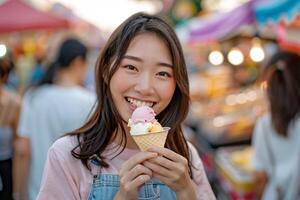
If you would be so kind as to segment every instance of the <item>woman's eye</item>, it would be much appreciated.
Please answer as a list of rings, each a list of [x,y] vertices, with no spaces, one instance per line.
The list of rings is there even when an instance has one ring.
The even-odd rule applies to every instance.
[[[123,67],[129,70],[137,70],[137,68],[135,66],[131,65],[127,65]]]
[[[166,72],[159,72],[158,75],[164,77],[171,77],[170,73]]]

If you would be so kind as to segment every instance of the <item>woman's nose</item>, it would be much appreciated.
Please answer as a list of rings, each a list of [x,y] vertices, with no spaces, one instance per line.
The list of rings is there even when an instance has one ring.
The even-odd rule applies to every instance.
[[[151,76],[147,74],[143,74],[145,75],[140,76],[137,81],[135,86],[135,90],[141,94],[145,96],[153,94],[154,90],[154,86],[153,83],[154,83]]]

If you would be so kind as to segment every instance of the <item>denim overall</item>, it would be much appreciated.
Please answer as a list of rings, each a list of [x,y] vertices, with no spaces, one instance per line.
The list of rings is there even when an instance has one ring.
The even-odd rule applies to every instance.
[[[94,175],[92,187],[89,195],[88,200],[113,200],[115,196],[119,189],[120,185],[119,180],[119,176],[114,174],[103,174],[97,173],[99,174]],[[139,196],[138,199],[141,200],[171,200],[176,199],[176,193],[173,191],[166,185],[160,181],[159,181],[155,179],[151,179],[151,180],[145,183],[141,188],[139,192]],[[92,161],[93,165],[94,164],[96,163]],[[98,165],[100,169],[100,167],[97,163],[96,165]]]

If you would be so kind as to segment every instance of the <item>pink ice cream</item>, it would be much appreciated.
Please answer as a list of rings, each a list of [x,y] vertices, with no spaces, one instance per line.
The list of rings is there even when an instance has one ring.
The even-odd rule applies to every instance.
[[[137,108],[136,108],[132,114],[131,119],[132,123],[135,124],[139,122],[144,123],[148,122],[152,122],[156,121],[155,119],[155,115],[156,115],[154,111],[150,107],[146,106],[142,106]]]
[[[154,132],[162,131],[163,129],[161,125],[159,124],[155,118],[156,115],[153,109],[147,106],[142,106],[137,108],[136,108],[132,114],[131,118],[129,120],[128,125],[131,129],[130,130],[131,135],[136,135]]]

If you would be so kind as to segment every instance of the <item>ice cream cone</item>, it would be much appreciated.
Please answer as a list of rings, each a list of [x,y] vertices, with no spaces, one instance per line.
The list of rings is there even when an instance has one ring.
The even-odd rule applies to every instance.
[[[163,127],[164,130],[159,132],[154,132],[143,134],[138,135],[134,135],[132,136],[134,140],[139,147],[142,151],[146,151],[149,148],[155,146],[160,147],[164,147],[167,136],[170,129],[169,127]]]

